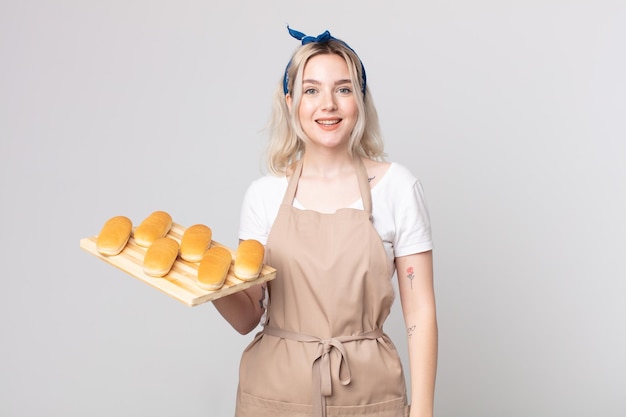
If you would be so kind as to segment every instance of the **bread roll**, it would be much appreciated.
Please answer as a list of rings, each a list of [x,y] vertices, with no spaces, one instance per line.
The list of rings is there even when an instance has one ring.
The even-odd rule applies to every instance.
[[[227,276],[231,264],[232,258],[231,252],[226,248],[219,246],[212,246],[206,253],[200,262],[198,269],[197,282],[198,286],[206,290],[218,290],[223,286]]]
[[[149,247],[152,243],[158,239],[166,236],[172,226],[172,217],[167,212],[161,211],[155,211],[141,222],[134,232],[134,238],[136,243],[140,246],[145,247]]]
[[[253,239],[249,239],[241,242],[238,247],[236,254],[233,273],[240,279],[246,281],[256,279],[259,275],[263,264],[264,254],[264,246],[258,241]]]
[[[106,221],[96,240],[96,247],[99,253],[108,256],[118,255],[125,247],[131,235],[132,229],[132,223],[130,219],[124,216],[115,216]]]
[[[144,261],[144,270],[146,274],[157,277],[162,277],[169,273],[178,255],[179,249],[179,245],[177,241],[168,237],[162,237],[154,241],[148,248],[145,254]]]
[[[187,228],[182,235],[180,249],[180,257],[184,260],[190,262],[200,262],[211,244],[212,234],[212,230],[207,226],[203,224],[196,224]]]

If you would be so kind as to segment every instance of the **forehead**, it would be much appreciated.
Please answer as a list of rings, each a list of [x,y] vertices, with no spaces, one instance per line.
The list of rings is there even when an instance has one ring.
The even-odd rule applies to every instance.
[[[303,78],[306,79],[330,78],[337,79],[349,79],[350,76],[347,64],[344,59],[344,58],[336,54],[320,54],[312,57],[308,60],[304,68]]]

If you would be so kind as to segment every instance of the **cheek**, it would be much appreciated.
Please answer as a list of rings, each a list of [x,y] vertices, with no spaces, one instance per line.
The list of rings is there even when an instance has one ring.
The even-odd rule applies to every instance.
[[[354,121],[355,124],[358,117],[358,109],[355,104],[355,106],[348,108],[350,109],[345,109],[347,110],[345,114],[350,116],[349,117]]]
[[[298,113],[301,118],[303,118],[310,115],[312,112],[312,106],[306,104],[306,102],[301,102],[298,111]]]
[[[356,101],[353,99],[348,99],[350,100],[346,100],[343,104],[343,110],[346,115],[348,115],[352,116],[356,118],[356,117],[358,113],[358,107]]]
[[[356,101],[353,101],[352,104],[352,111],[355,116],[355,118],[358,114],[358,106]]]

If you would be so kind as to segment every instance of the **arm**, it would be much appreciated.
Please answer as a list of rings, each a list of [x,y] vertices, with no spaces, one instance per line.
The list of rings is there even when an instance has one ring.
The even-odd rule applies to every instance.
[[[241,334],[247,334],[257,327],[264,312],[263,300],[265,293],[265,286],[257,285],[239,292],[214,300],[213,304],[221,315],[231,324],[231,326]]]
[[[265,294],[265,284],[251,287],[247,289],[213,301],[214,305],[218,311],[235,330],[241,334],[248,334],[257,327],[264,312],[263,302]],[[264,239],[259,239],[259,235],[264,237],[269,229],[267,224],[269,217],[266,213],[267,202],[264,200],[271,191],[264,187],[261,183],[257,182],[250,185],[246,191],[241,207],[239,235],[239,244],[243,240],[241,236],[253,236],[264,243]],[[262,188],[259,190],[260,183]]]
[[[247,289],[222,298],[214,300],[213,304],[222,316],[241,334],[247,334],[257,327],[264,311],[263,304],[264,292],[265,286],[257,285]]]
[[[396,266],[401,304],[408,335],[409,364],[411,387],[410,399],[411,405],[410,417],[433,417],[435,379],[436,375],[438,334],[433,280],[433,270],[432,251],[425,252],[396,258]]]

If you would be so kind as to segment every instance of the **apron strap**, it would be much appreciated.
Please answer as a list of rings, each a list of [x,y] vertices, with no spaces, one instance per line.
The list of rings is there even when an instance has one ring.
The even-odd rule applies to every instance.
[[[368,213],[371,220],[372,214],[372,208],[371,191],[366,170],[360,156],[356,155],[353,159],[357,177],[359,188],[364,210]],[[299,159],[296,164],[293,172],[289,180],[287,189],[282,202],[283,205],[292,206],[295,196],[299,179],[302,171],[302,159]]]
[[[263,330],[264,334],[290,340],[307,343],[317,343],[318,347],[317,352],[312,365],[312,396],[313,416],[320,417],[326,417],[326,397],[332,395],[332,377],[333,372],[342,385],[348,385],[351,381],[351,377],[347,355],[347,353],[343,344],[349,342],[360,340],[374,340],[383,336],[383,331],[379,328],[360,334],[348,336],[341,336],[324,339],[302,333],[294,332],[271,326],[265,326]],[[339,354],[340,359],[331,371],[330,355],[333,350]]]
[[[354,160],[359,187],[364,210],[368,213],[371,220],[372,214],[372,207],[371,190],[366,169],[365,168],[361,158],[357,154],[354,158]]]
[[[301,175],[303,161],[301,159],[297,161],[291,176],[289,179],[288,186],[285,192],[284,197],[282,203],[283,205],[292,206],[295,196],[299,179]]]

